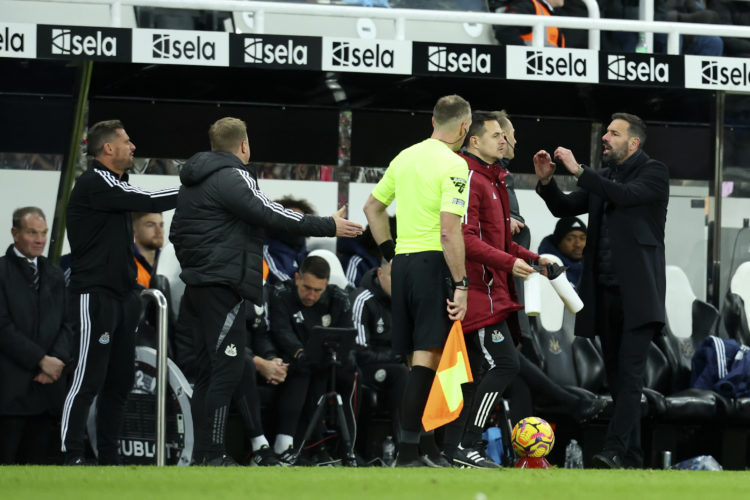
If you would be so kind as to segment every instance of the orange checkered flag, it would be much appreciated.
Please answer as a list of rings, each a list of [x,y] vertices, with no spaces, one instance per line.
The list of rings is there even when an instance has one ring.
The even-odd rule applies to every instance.
[[[464,336],[460,321],[455,321],[449,333],[428,398],[422,418],[422,422],[425,430],[429,431],[455,420],[459,416],[464,404],[461,384],[474,381],[473,380],[465,343]]]

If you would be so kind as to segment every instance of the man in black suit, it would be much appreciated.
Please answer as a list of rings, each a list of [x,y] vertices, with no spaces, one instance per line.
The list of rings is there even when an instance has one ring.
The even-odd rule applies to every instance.
[[[59,424],[66,388],[66,377],[62,369],[73,360],[71,324],[67,320],[65,304],[65,283],[62,271],[42,256],[46,243],[48,229],[45,216],[41,209],[32,206],[16,209],[13,214],[11,231],[14,241],[0,261],[0,464],[50,464],[50,455]]]
[[[575,334],[586,337],[601,336],[607,376],[615,403],[615,412],[609,426],[603,451],[593,457],[594,466],[603,468],[640,467],[643,461],[640,446],[640,401],[647,350],[652,338],[663,326],[665,319],[665,261],[664,232],[669,191],[669,173],[666,164],[651,158],[641,149],[646,137],[645,123],[635,115],[615,112],[602,140],[602,158],[606,168],[597,171],[578,163],[570,149],[559,147],[554,151],[554,159],[577,178],[578,190],[564,195],[553,179],[555,165],[547,151],[539,151],[534,157],[535,170],[539,179],[536,190],[556,217],[566,217],[589,212],[589,229],[579,292],[586,307],[576,316]]]

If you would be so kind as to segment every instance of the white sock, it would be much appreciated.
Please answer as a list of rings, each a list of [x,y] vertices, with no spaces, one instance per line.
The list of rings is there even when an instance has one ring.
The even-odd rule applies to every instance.
[[[274,447],[274,451],[276,454],[280,454],[287,450],[291,446],[293,445],[293,436],[288,435],[284,434],[277,434],[275,441]]]
[[[269,444],[265,436],[266,435],[261,434],[261,435],[251,438],[251,442],[252,450],[253,452],[257,451],[263,447],[264,446],[268,446]]]

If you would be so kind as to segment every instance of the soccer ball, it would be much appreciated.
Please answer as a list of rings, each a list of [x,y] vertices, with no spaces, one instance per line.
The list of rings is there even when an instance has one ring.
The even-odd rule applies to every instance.
[[[518,422],[512,431],[511,440],[512,445],[515,451],[519,456],[526,457],[544,457],[550,452],[554,445],[555,440],[554,433],[549,423],[542,419],[537,417],[527,417]]]

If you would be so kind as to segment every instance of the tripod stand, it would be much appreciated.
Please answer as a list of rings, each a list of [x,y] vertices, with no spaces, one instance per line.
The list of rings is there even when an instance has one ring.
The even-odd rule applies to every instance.
[[[357,463],[353,450],[351,435],[348,427],[341,396],[336,390],[336,372],[337,366],[343,366],[339,357],[339,353],[344,360],[351,349],[353,339],[357,330],[344,328],[333,328],[315,327],[312,335],[305,348],[313,358],[321,361],[320,365],[325,364],[330,365],[329,384],[328,390],[319,398],[314,412],[296,454],[298,456],[316,428],[322,421],[325,409],[328,404],[336,406],[336,418],[345,452],[342,461],[344,465],[356,467]]]

